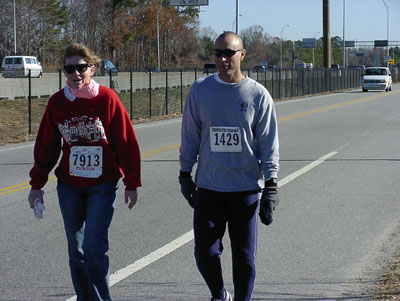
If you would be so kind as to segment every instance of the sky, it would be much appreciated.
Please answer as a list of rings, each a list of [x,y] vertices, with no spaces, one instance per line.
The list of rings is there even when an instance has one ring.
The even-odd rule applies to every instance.
[[[323,31],[323,0],[239,0],[239,32],[254,25],[261,25],[266,33],[273,37],[280,37],[281,30],[283,40],[301,40],[305,38],[321,38]],[[397,41],[400,45],[400,0],[334,0],[330,0],[330,37],[338,36],[343,39],[343,23],[345,28],[344,37],[346,41],[370,41],[387,39],[387,10],[384,1],[389,9],[389,41]],[[219,34],[225,31],[236,31],[236,0],[208,0],[209,6],[201,6],[200,13],[200,29],[210,27]],[[345,17],[343,22],[343,6],[345,10]]]

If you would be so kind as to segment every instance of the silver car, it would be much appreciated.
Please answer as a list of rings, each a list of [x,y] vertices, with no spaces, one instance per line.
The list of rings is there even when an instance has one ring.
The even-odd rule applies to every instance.
[[[392,91],[392,76],[389,68],[385,67],[369,67],[366,68],[361,82],[362,86],[362,92],[366,92],[369,90],[377,90]]]

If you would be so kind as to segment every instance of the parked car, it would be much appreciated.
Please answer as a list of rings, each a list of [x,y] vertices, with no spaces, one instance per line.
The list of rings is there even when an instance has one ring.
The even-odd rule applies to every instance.
[[[110,74],[110,70],[111,70],[111,74],[112,76],[116,76],[118,75],[118,71],[112,61],[106,59],[102,59],[100,63],[99,62],[98,72],[96,72],[96,75],[99,76],[106,76]]]
[[[151,67],[147,69],[146,72],[146,73],[150,73],[148,72],[153,73],[161,72],[161,70],[157,67]]]
[[[366,68],[361,82],[362,86],[362,92],[366,92],[369,90],[379,90],[392,91],[392,76],[389,68],[385,67],[369,67]]]
[[[42,77],[43,70],[41,65],[37,58],[33,56],[6,56],[3,61],[2,66],[2,73],[3,77],[7,78],[16,77],[29,77],[29,70],[31,70],[31,77],[38,77],[38,78]]]
[[[298,63],[297,66],[299,68],[313,68],[313,63],[300,62],[302,63]]]
[[[203,69],[203,73],[209,74],[210,73],[215,73],[217,72],[217,68],[215,63],[205,63]]]
[[[338,64],[331,64],[331,69],[340,69],[340,65]]]
[[[258,65],[253,68],[253,72],[265,72],[263,71],[267,70],[267,66],[263,65]]]

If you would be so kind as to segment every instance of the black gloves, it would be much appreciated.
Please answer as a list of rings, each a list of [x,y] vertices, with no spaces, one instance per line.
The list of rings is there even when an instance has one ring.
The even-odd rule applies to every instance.
[[[259,215],[262,223],[263,223],[268,226],[269,225],[273,222],[273,217],[272,219],[273,212],[279,203],[278,188],[276,179],[271,179],[267,181],[266,181],[260,201],[260,208]]]
[[[180,171],[179,180],[179,182],[181,186],[181,192],[184,197],[188,202],[191,207],[194,208],[194,201],[193,197],[196,191],[196,187],[194,183],[190,174],[191,173]]]

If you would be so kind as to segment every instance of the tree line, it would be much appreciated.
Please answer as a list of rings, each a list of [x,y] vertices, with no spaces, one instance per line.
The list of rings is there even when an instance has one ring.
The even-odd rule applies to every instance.
[[[190,7],[178,13],[169,4],[169,0],[15,0],[16,45],[17,53],[23,55],[32,55],[37,56],[44,66],[58,68],[61,63],[62,54],[65,47],[73,42],[79,42],[86,45],[102,58],[114,60],[120,68],[146,68],[157,65],[159,52],[161,65],[166,68],[174,66],[188,66],[196,64],[193,44],[197,44],[196,37],[198,25],[198,13]],[[12,0],[0,0],[0,58],[14,53],[14,4]]]
[[[187,7],[177,10],[169,4],[169,0],[15,0],[16,49],[18,54],[38,56],[45,69],[59,69],[65,47],[75,41],[85,44],[103,59],[111,59],[119,69],[145,69],[158,66],[159,60],[161,68],[199,68],[206,62],[213,62],[213,43],[218,34],[211,28],[199,29],[199,13],[192,7]],[[266,33],[262,26],[256,25],[240,30],[247,49],[247,56],[244,63],[245,68],[257,65],[262,61],[268,61],[269,64],[280,65],[280,49],[282,45],[282,55],[283,67],[292,67],[292,58],[296,56],[299,62],[312,62],[312,49],[301,48],[301,41],[293,41],[281,40]],[[14,0],[0,0],[0,59],[14,53]],[[333,63],[342,63],[341,41],[340,37],[332,37]],[[322,67],[322,38],[320,38],[314,51],[315,67]],[[396,53],[400,53],[397,48]]]

